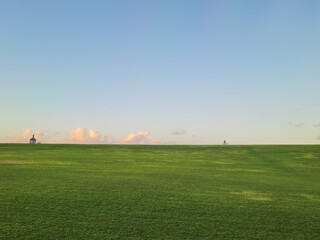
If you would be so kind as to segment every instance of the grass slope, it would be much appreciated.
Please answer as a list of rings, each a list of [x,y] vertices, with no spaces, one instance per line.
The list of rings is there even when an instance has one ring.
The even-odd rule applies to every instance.
[[[319,239],[320,226],[320,146],[154,146],[100,145],[54,145],[0,144],[0,239],[273,239]]]

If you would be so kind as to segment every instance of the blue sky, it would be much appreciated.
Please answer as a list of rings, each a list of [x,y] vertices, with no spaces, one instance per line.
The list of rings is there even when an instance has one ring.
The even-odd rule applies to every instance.
[[[0,125],[0,142],[25,142],[33,132],[44,142],[113,143],[132,143],[221,144],[224,139],[234,144],[288,144],[320,143],[320,67],[320,1],[177,1],[124,1],[10,1],[0,2],[0,106],[1,110]]]

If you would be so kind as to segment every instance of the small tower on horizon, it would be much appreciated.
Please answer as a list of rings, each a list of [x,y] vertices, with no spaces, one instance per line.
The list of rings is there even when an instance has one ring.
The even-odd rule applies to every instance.
[[[30,144],[35,144],[36,143],[36,139],[34,138],[34,134],[33,136],[30,140]]]

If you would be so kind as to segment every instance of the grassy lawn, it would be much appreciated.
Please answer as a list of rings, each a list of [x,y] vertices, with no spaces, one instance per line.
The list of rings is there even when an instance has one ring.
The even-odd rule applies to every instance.
[[[107,145],[58,145],[0,144],[0,239],[245,239],[320,239],[320,146],[151,146]]]

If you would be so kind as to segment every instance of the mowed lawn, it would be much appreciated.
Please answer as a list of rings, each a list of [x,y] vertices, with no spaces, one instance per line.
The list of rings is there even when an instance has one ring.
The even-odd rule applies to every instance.
[[[0,239],[247,239],[320,239],[320,145],[296,146],[162,146],[100,145],[0,144]]]

